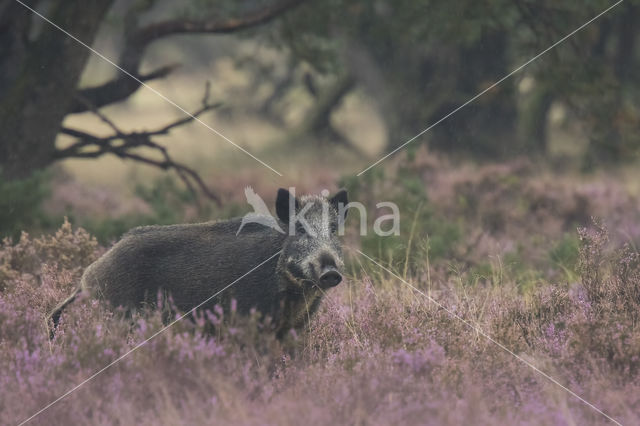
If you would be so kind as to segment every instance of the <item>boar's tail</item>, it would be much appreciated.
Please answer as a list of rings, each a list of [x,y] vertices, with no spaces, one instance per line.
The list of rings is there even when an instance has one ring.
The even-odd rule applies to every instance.
[[[79,286],[73,293],[73,294],[56,306],[56,308],[49,314],[47,323],[50,328],[49,332],[49,336],[51,340],[53,339],[63,310],[67,307],[66,306],[73,302],[82,290]]]

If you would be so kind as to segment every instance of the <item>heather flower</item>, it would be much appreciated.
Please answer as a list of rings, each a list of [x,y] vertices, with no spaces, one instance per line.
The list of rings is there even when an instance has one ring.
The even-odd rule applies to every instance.
[[[226,315],[222,306],[188,316],[154,338],[146,340],[167,324],[166,314],[174,309],[170,297],[158,294],[158,310],[149,309],[132,316],[92,299],[78,299],[62,316],[54,339],[50,341],[43,317],[73,289],[83,268],[100,250],[89,235],[65,224],[56,235],[33,238],[25,234],[16,244],[6,241],[0,251],[0,416],[3,423],[16,424],[141,343],[146,343],[35,419],[34,424],[102,424],[211,423],[276,424],[486,424],[603,424],[604,418],[438,306],[389,275],[357,263],[349,282],[331,292],[307,330],[293,331],[281,342],[269,333],[271,322],[254,311],[246,318],[237,314],[237,302],[231,299]],[[456,257],[440,263],[422,258],[408,269],[407,280],[443,305],[624,424],[640,423],[636,408],[640,403],[640,260],[633,244],[620,245],[616,223],[632,223],[628,197],[618,190],[612,195],[597,185],[575,189],[565,182],[555,187],[547,182],[529,181],[530,169],[526,164],[444,170],[435,162],[421,163],[442,187],[433,188],[442,213],[463,215],[470,229],[454,251]],[[603,210],[603,201],[610,203],[614,214],[606,223],[583,224],[576,271],[571,280],[561,280],[556,266],[544,264],[550,258],[539,249],[576,226],[570,218]],[[458,188],[476,210],[458,206],[453,188]],[[522,263],[544,273],[525,279]],[[507,252],[516,257],[499,264],[491,251],[503,258]],[[483,272],[477,266],[483,261],[489,265]],[[479,223],[492,224],[492,228],[479,228]]]

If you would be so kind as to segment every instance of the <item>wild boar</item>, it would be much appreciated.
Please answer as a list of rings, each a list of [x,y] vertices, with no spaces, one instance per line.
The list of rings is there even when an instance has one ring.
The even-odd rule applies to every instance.
[[[199,309],[211,309],[217,304],[224,304],[235,298],[239,314],[247,314],[253,308],[272,318],[277,335],[280,339],[291,329],[302,329],[317,310],[326,290],[339,284],[342,280],[343,257],[337,229],[346,216],[347,192],[342,189],[331,198],[320,196],[304,196],[298,199],[285,189],[279,189],[276,200],[277,226],[264,226],[270,220],[255,220],[247,224],[240,217],[225,221],[163,226],[146,226],[132,229],[104,255],[85,270],[78,290],[52,312],[51,319],[56,325],[63,309],[81,292],[108,302],[114,307],[122,306],[131,311],[144,306],[155,306],[159,292],[170,295],[176,308],[183,312],[188,312],[209,298]]]

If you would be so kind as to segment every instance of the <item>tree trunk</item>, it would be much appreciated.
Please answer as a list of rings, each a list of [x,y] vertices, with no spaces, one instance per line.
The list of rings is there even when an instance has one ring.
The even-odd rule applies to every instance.
[[[533,91],[528,97],[523,108],[519,111],[518,120],[520,139],[527,154],[539,154],[543,155],[547,154],[548,146],[548,118],[551,106],[555,98],[554,93],[548,86],[541,82],[536,82]]]
[[[517,113],[513,81],[506,80],[452,115],[433,128],[431,136],[431,147],[444,152],[467,152],[478,158],[492,158],[507,157],[520,151],[521,144],[516,135]],[[503,30],[486,31],[476,42],[469,46],[457,47],[456,58],[457,67],[449,68],[445,62],[444,66],[455,80],[455,92],[446,97],[434,114],[424,121],[424,127],[439,120],[456,109],[499,79],[508,73],[507,43],[509,38]]]
[[[0,4],[0,68],[4,73],[0,78],[0,166],[3,177],[10,179],[25,177],[35,170],[49,165],[53,160],[55,138],[70,107],[83,69],[89,56],[90,51],[50,24],[38,17],[17,2],[9,0]],[[50,6],[43,14],[56,24],[87,44],[91,45],[103,19],[113,0],[60,0],[51,2]]]
[[[466,44],[455,41],[437,40],[403,44],[401,48],[393,47],[386,48],[375,39],[364,45],[375,71],[367,70],[364,66],[356,64],[354,75],[359,78],[375,72],[382,77],[378,86],[365,85],[381,103],[389,135],[387,151],[392,151],[457,108],[498,79],[508,73],[507,45],[509,40],[505,31],[497,30],[486,31],[474,43]],[[430,147],[437,150],[452,153],[470,153],[477,156],[494,158],[517,152],[516,122],[517,116],[513,80],[504,82],[441,122],[414,142],[412,146],[429,141]]]

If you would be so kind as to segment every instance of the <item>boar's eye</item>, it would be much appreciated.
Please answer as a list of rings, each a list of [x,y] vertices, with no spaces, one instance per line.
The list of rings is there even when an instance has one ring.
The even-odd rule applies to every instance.
[[[304,235],[306,234],[306,230],[305,228],[301,223],[297,223],[296,226],[296,234],[299,235]]]
[[[330,231],[332,234],[336,233],[338,229],[338,225],[335,223],[331,223],[330,226]]]

